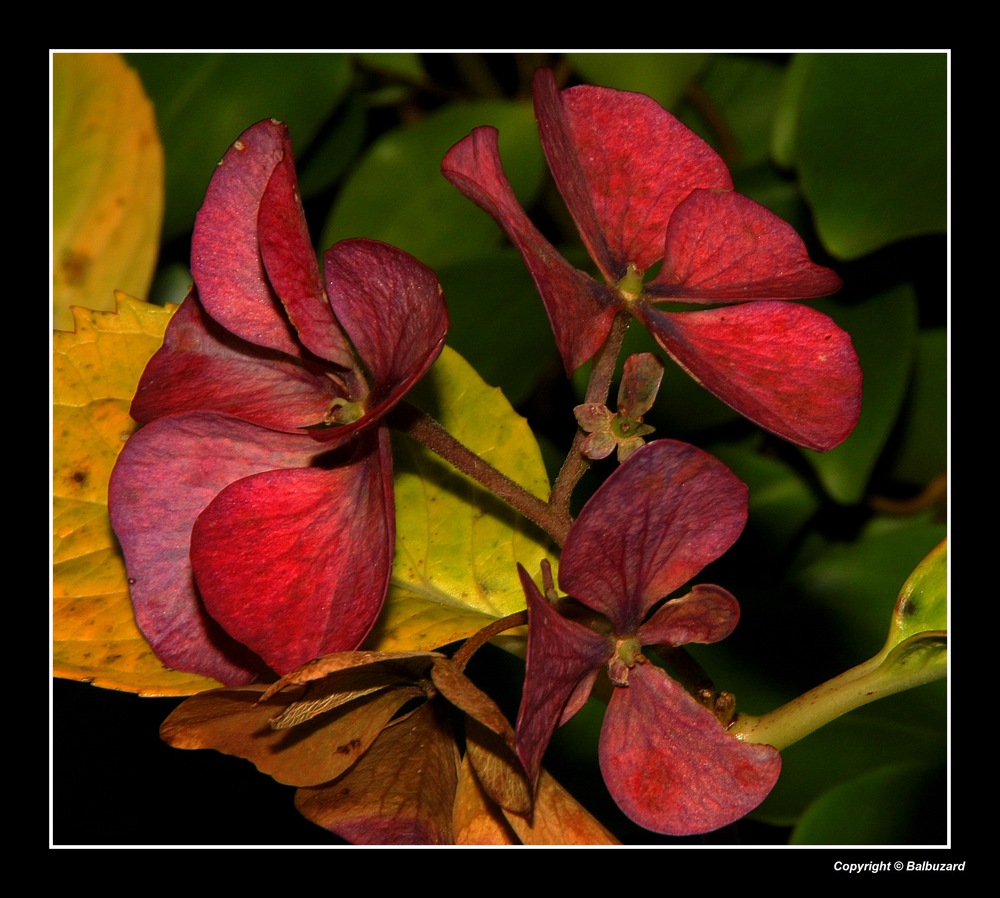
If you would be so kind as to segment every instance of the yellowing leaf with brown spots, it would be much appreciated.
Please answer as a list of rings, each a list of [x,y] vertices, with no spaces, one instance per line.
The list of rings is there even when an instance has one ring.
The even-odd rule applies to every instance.
[[[118,54],[55,53],[52,58],[52,239],[54,328],[69,332],[73,327],[72,305],[113,312],[115,289],[144,297],[149,289],[157,257],[164,202],[164,172],[163,153],[152,106],[137,75]]]
[[[146,695],[187,695],[218,686],[213,680],[167,669],[157,660],[134,622],[123,559],[110,525],[107,507],[107,485],[118,454],[136,425],[127,412],[141,373],[150,357],[162,343],[163,332],[175,306],[161,308],[119,293],[117,314],[75,308],[76,332],[53,334],[53,667],[55,676]]]
[[[383,613],[366,647],[383,651],[418,651],[432,649],[468,636],[497,619],[525,609],[525,597],[517,572],[518,561],[530,572],[538,573],[542,558],[556,558],[545,534],[478,484],[409,438],[394,435],[396,527],[396,550],[390,587]],[[537,497],[547,498],[550,488],[538,445],[525,419],[516,413],[499,389],[488,386],[459,354],[447,346],[425,377],[407,397],[434,418],[456,438]]]

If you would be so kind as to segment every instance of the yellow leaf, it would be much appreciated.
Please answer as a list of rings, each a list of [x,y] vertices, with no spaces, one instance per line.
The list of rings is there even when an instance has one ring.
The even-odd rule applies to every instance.
[[[129,415],[130,402],[147,361],[162,343],[164,330],[175,306],[161,308],[119,293],[117,314],[75,308],[76,332],[53,335],[53,668],[56,676],[146,695],[187,695],[218,686],[214,680],[168,669],[158,661],[134,622],[123,559],[110,525],[107,507],[107,490],[110,474],[121,449],[136,425]]]
[[[115,289],[146,296],[157,258],[164,203],[164,163],[153,108],[136,73],[116,54],[56,53],[52,59],[52,237],[54,328],[68,332],[74,325],[71,305],[113,312]]]
[[[416,651],[432,649],[466,637],[495,620],[525,609],[525,597],[516,568],[519,561],[529,572],[539,572],[541,559],[554,557],[550,544],[540,531],[474,481],[410,439],[394,439],[396,524],[396,549],[391,584],[384,611],[366,647],[386,651]],[[459,354],[447,346],[421,383],[406,397],[431,415],[454,437],[539,498],[547,498],[550,488],[539,448],[527,421],[515,412],[499,389],[488,386]]]

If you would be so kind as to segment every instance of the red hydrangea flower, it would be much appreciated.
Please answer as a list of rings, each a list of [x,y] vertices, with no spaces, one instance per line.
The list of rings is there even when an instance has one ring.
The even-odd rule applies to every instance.
[[[564,592],[608,621],[596,630],[566,616],[541,592],[522,568],[520,572],[528,603],[529,621],[526,678],[516,729],[519,754],[530,776],[536,777],[553,731],[572,717],[586,701],[599,671],[606,668],[613,687],[600,735],[599,762],[610,793],[629,818],[651,831],[673,835],[692,835],[717,829],[744,816],[765,798],[780,775],[780,754],[770,745],[744,743],[729,735],[716,716],[641,652],[644,645],[667,646],[717,642],[731,633],[739,618],[738,602],[719,586],[696,585],[687,594],[651,609],[732,546],[743,529],[747,511],[747,489],[719,460],[687,444],[661,439],[636,450],[592,496],[573,525],[560,558],[559,585]]]
[[[299,198],[290,141],[284,124],[266,119],[247,130],[227,152],[211,182],[193,234],[191,266],[196,285],[170,322],[163,346],[146,367],[130,412],[143,425],[121,453],[109,487],[110,516],[124,553],[137,622],[161,660],[172,667],[210,676],[230,686],[251,681],[267,666],[284,674],[312,658],[358,647],[376,621],[387,591],[394,547],[394,513],[390,445],[383,418],[430,366],[444,344],[449,318],[434,273],[399,249],[371,240],[345,240],[324,253],[325,275],[320,273]]]
[[[826,451],[844,440],[856,424],[860,409],[861,372],[849,337],[828,317],[808,307],[785,302],[828,295],[842,286],[837,274],[812,262],[802,241],[788,224],[750,199],[734,192],[726,164],[708,145],[647,96],[587,85],[558,91],[551,70],[540,69],[534,79],[534,99],[541,140],[552,174],[604,283],[572,267],[531,223],[516,199],[501,165],[496,128],[479,127],[447,152],[442,172],[459,190],[491,215],[521,252],[541,294],[568,374],[575,370],[605,343],[615,314],[625,311],[644,323],[661,347],[717,397],[763,428],[805,447]],[[669,312],[659,308],[661,303],[724,304],[716,308]],[[657,275],[643,284],[643,274],[662,259]]]

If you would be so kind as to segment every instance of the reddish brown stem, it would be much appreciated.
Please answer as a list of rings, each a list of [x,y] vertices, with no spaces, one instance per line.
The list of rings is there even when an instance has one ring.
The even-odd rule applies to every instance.
[[[525,610],[500,619],[486,626],[468,638],[452,657],[452,660],[462,672],[473,654],[488,641],[503,632],[514,627],[526,625],[528,621],[527,616],[527,611]]]
[[[542,529],[561,547],[564,542],[572,522],[568,514],[555,509],[498,470],[456,439],[429,415],[406,403],[401,403],[389,416],[388,423],[396,429],[408,435],[475,480],[503,501],[522,514]]]

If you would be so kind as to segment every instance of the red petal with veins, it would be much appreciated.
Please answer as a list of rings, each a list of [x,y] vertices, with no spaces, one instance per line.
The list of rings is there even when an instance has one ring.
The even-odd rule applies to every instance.
[[[636,312],[663,349],[718,398],[760,426],[796,444],[822,451],[835,447],[851,433],[860,415],[862,374],[849,336],[825,315],[807,306],[778,302],[758,302],[753,304],[673,314],[648,306],[638,306]]]
[[[639,638],[641,645],[659,645],[680,646],[692,643],[708,644],[720,641],[730,635],[738,623],[740,612],[737,600],[725,589],[712,585],[695,585],[687,595],[668,601],[651,616],[639,629]]]
[[[196,589],[189,553],[192,529],[197,518],[223,488],[242,478],[271,469],[306,466],[316,453],[316,443],[307,437],[273,432],[224,416],[207,412],[161,418],[145,426],[130,438],[119,457],[109,484],[110,519],[123,549],[136,621],[159,658],[172,668],[210,676],[227,685],[241,685],[254,679],[264,667],[261,660],[225,633],[207,613]]]
[[[376,621],[387,592],[394,545],[394,520],[391,455],[387,431],[382,428],[360,439],[354,460],[329,466],[265,471],[239,480],[220,492],[196,520],[191,540],[191,563],[207,610],[231,636],[253,650],[281,675],[318,656],[357,648]]]
[[[258,212],[262,196],[275,167],[285,155],[292,155],[285,124],[267,119],[246,130],[225,154],[210,183],[205,200],[196,218],[192,241],[191,269],[202,302],[209,315],[232,333],[252,343],[297,356],[302,352],[281,305],[275,298],[268,284],[258,246]]]
[[[279,353],[256,346],[234,337],[209,318],[199,304],[197,295],[192,292],[173,316],[167,328],[163,345],[149,362],[144,372],[130,410],[133,417],[143,423],[171,414],[198,411],[212,411],[234,416],[270,429],[295,432],[322,421],[332,402],[340,393],[329,377],[291,361]]]
[[[525,570],[519,565],[518,570],[526,596],[529,614],[529,631],[524,689],[516,727],[518,753],[532,781],[537,782],[543,756],[556,728],[570,719],[581,707],[589,695],[598,670],[612,655],[614,648],[613,640],[562,616],[540,592]]]
[[[747,513],[747,488],[730,470],[712,456],[692,446],[669,440],[658,440],[638,449],[607,479],[586,504],[571,529],[560,560],[559,582],[563,591],[610,618],[619,637],[634,636],[652,605],[678,588],[731,547],[743,530]]]
[[[461,192],[494,218],[521,253],[542,297],[567,374],[574,371],[597,351],[607,338],[619,301],[612,292],[569,264],[533,225],[524,212],[512,190],[501,165],[497,130],[491,127],[480,127],[450,149],[442,163],[442,172]]]
[[[304,346],[318,356],[345,368],[355,367],[355,362],[350,345],[332,313],[302,207],[293,160],[289,151],[276,165],[262,197],[258,219],[258,236],[261,255],[273,290],[281,301]]]
[[[583,85],[558,92],[551,69],[538,69],[534,81],[534,99],[542,145],[560,191],[595,262],[611,284],[624,277],[629,261],[643,272],[663,256],[663,241],[667,223],[676,207],[695,188],[732,188],[729,172],[718,153],[653,100],[642,94]]]
[[[627,816],[646,829],[668,835],[693,835],[715,830],[739,819],[757,807],[774,787],[781,769],[781,757],[772,746],[742,742],[727,734],[717,719],[655,665],[647,662],[633,667],[628,686],[614,688],[600,736],[599,758],[603,776],[613,797]]]
[[[663,265],[655,280],[646,287],[654,302],[667,299],[695,302],[707,302],[813,298],[830,294],[840,289],[842,282],[836,273],[811,261],[804,243],[792,227],[766,208],[744,196],[730,191],[696,190],[676,208],[666,231]]]
[[[388,244],[366,239],[350,239],[336,244],[324,254],[326,280],[331,306],[371,377],[371,393],[367,400],[366,418],[378,418],[397,403],[416,381],[420,379],[440,353],[446,338],[449,320],[441,288],[433,272],[410,255]]]

